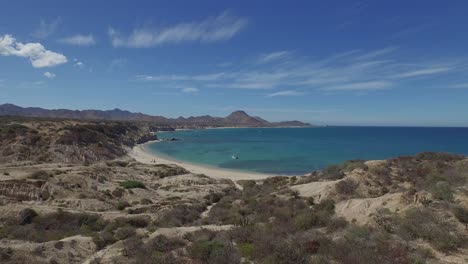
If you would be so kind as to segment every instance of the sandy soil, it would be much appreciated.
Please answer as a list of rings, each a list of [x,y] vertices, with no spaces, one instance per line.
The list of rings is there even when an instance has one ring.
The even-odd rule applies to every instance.
[[[129,155],[139,162],[149,164],[175,164],[184,168],[193,173],[200,174],[204,174],[212,178],[225,178],[230,179],[234,181],[241,180],[259,180],[276,175],[271,174],[255,173],[239,171],[223,169],[218,168],[199,165],[166,158],[150,152],[145,149],[146,145],[150,143],[149,141],[148,143],[135,146],[134,148],[129,151]],[[155,160],[156,163],[151,161]]]

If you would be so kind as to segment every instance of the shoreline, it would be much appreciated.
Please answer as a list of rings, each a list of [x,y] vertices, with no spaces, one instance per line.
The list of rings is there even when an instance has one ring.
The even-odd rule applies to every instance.
[[[151,143],[160,142],[160,140],[155,140],[134,146],[129,152],[129,156],[133,158],[139,162],[149,164],[174,164],[184,168],[192,173],[199,174],[203,174],[209,177],[217,179],[229,179],[234,181],[243,180],[261,180],[266,178],[280,175],[262,173],[250,172],[239,171],[219,168],[190,163],[162,156],[147,150],[146,146]],[[152,160],[156,160],[156,163],[152,162]]]
[[[200,130],[208,130],[227,129],[266,129],[285,128],[314,128],[323,127],[321,126],[309,125],[311,126],[284,126],[256,127],[210,127],[190,128],[175,128],[174,131],[158,131],[158,133],[167,132],[183,131]]]

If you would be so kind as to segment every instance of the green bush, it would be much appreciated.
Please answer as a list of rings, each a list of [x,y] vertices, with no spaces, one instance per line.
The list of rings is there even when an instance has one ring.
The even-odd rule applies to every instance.
[[[37,171],[36,171],[31,174],[28,178],[32,179],[43,180],[48,180],[50,176],[50,174],[48,172],[41,170]]]
[[[122,187],[125,189],[129,189],[138,188],[146,189],[146,187],[142,182],[131,180],[126,180],[128,181],[121,182],[120,185]]]
[[[104,229],[107,223],[98,216],[84,213],[80,213],[76,214],[62,211],[60,210],[56,212],[44,215],[38,215],[31,218],[34,215],[33,211],[25,211],[23,220],[28,219],[27,221],[19,221],[16,219],[6,219],[2,227],[0,227],[0,238],[7,238],[31,241],[40,242],[45,242],[55,240],[59,240],[63,238],[79,234],[91,236]]]
[[[39,215],[34,210],[29,208],[24,208],[26,209],[21,210],[19,214],[19,224],[21,225],[30,224],[35,217]]]
[[[126,201],[119,201],[116,206],[117,209],[121,211],[128,207],[130,207],[130,204]]]
[[[359,184],[354,181],[355,180],[350,179],[346,179],[339,182],[335,185],[335,189],[337,192],[339,194],[347,196],[351,196],[355,194],[356,189],[358,188]]]
[[[335,208],[335,204],[334,200],[328,199],[324,199],[314,206],[314,209],[319,210],[321,210],[333,213]]]
[[[463,223],[466,224],[468,224],[468,210],[466,208],[459,206],[458,206],[454,208],[454,213],[458,220]]]
[[[452,201],[453,199],[453,192],[448,182],[442,181],[438,181],[431,189],[432,196],[436,199],[441,200],[448,201]]]
[[[337,180],[343,178],[345,175],[343,171],[342,170],[341,166],[337,165],[332,165],[330,166],[329,166],[322,171],[323,175],[324,178],[332,180]]]
[[[114,235],[117,240],[123,240],[135,235],[136,233],[136,231],[134,227],[129,226],[125,226],[120,228],[115,231],[115,235]]]
[[[190,256],[198,259],[205,263],[209,260],[211,254],[215,251],[223,248],[224,246],[221,244],[217,242],[213,241],[197,241],[192,244],[192,245],[190,249]]]
[[[253,253],[255,248],[253,244],[252,243],[248,243],[244,242],[245,243],[239,243],[238,246],[241,256],[248,258],[250,258],[251,257]]]
[[[360,169],[367,170],[368,168],[366,164],[365,166],[365,160],[348,160],[350,161],[345,161],[342,166],[343,171],[350,172],[356,169]]]
[[[425,208],[413,208],[406,210],[403,216],[395,220],[398,225],[398,232],[400,236],[408,240],[412,240],[421,238],[427,241],[437,249],[446,252],[455,250],[460,246],[463,241],[462,236],[458,233],[456,228],[453,223],[450,222],[442,216],[438,215],[429,209]]]

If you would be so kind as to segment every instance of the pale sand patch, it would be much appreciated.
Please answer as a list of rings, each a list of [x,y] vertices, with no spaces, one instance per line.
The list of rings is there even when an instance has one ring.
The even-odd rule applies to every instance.
[[[309,183],[296,185],[289,187],[293,190],[294,190],[298,191],[301,196],[306,197],[313,197],[316,202],[319,202],[324,199],[328,198],[328,197],[333,191],[336,184],[337,183],[342,180],[338,180],[334,181],[312,182]]]
[[[184,168],[193,173],[199,174],[203,174],[212,178],[216,178],[218,179],[222,178],[226,179],[230,179],[234,181],[241,180],[259,180],[278,175],[271,174],[257,173],[238,171],[218,168],[189,163],[167,158],[148,151],[145,148],[146,145],[153,142],[150,142],[136,146],[132,149],[127,153],[133,158],[139,162],[149,164],[174,164]],[[154,160],[157,162],[152,162]]]
[[[402,202],[402,193],[389,193],[379,197],[371,198],[359,198],[342,201],[336,204],[335,211],[337,215],[345,218],[349,221],[353,221],[353,219],[360,224],[367,224],[372,218],[372,214],[376,212],[380,209],[387,208],[393,212],[397,210],[403,210],[409,207],[409,205]]]

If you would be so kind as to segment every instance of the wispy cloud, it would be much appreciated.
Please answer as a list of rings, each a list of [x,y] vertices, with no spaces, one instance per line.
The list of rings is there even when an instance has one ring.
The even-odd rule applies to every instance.
[[[383,81],[370,81],[368,82],[361,82],[345,84],[327,87],[321,88],[321,90],[328,91],[363,91],[380,90],[385,89],[393,85],[389,82]]]
[[[75,35],[63,38],[58,41],[65,44],[80,46],[90,46],[96,44],[96,42],[94,36],[91,34],[87,35],[83,35],[80,34],[76,35]]]
[[[38,27],[32,35],[35,37],[42,39],[46,38],[51,35],[56,31],[61,20],[59,17],[49,22],[43,19],[40,20],[40,23]]]
[[[192,87],[186,87],[188,88],[184,88],[183,87],[182,92],[187,93],[195,93],[199,91],[199,89]]]
[[[84,69],[86,66],[83,62],[76,58],[74,58],[73,61],[73,66],[80,69]]]
[[[146,81],[190,81],[188,80],[197,81],[214,81],[219,80],[223,78],[225,74],[225,73],[220,72],[222,73],[203,74],[197,75],[180,75],[176,74],[168,75],[138,75],[135,77],[139,80]]]
[[[292,55],[292,52],[290,51],[277,51],[279,52],[274,52],[266,54],[259,56],[258,61],[260,63],[267,63],[276,61],[288,58]]]
[[[165,44],[171,44],[187,42],[216,42],[230,39],[247,26],[248,19],[234,16],[226,11],[216,17],[211,17],[202,21],[198,21],[173,25],[158,29],[139,28],[135,29],[129,36],[125,36],[117,30],[113,28],[109,28],[108,32],[112,45],[116,47],[147,48]]]
[[[410,77],[414,77],[428,75],[438,74],[450,71],[452,69],[448,67],[437,67],[435,68],[430,68],[415,70],[406,72],[396,75],[396,77],[405,78]]]
[[[174,73],[154,75],[138,75],[136,80],[157,82],[167,85],[178,86],[185,85],[210,88],[265,89],[276,89],[270,95],[281,96],[292,95],[292,91],[308,91],[306,90],[352,92],[371,91],[394,88],[413,78],[434,78],[443,73],[454,73],[459,67],[459,62],[455,61],[439,63],[435,61],[426,62],[417,60],[413,61],[404,58],[398,57],[396,53],[399,49],[395,47],[388,47],[380,49],[368,51],[353,50],[331,55],[327,57],[315,59],[300,57],[295,54],[291,57],[289,52],[279,51],[252,57],[242,64],[223,68],[223,72],[202,73],[189,75]],[[290,92],[281,95],[285,90]],[[269,63],[259,63],[261,61]]]
[[[287,91],[282,91],[271,93],[265,96],[268,97],[275,97],[282,96],[280,97],[287,96],[300,96],[305,94],[302,92],[297,91],[293,90],[285,90]]]
[[[17,42],[15,38],[10,35],[5,35],[2,37],[0,37],[0,55],[5,56],[13,56],[24,57],[29,59],[33,67],[38,68],[46,67],[50,67],[62,64],[67,62],[67,58],[62,54],[45,49],[43,45],[39,43],[25,43]]]
[[[44,76],[49,79],[54,79],[56,76],[56,74],[50,72],[46,72],[45,71]]]

